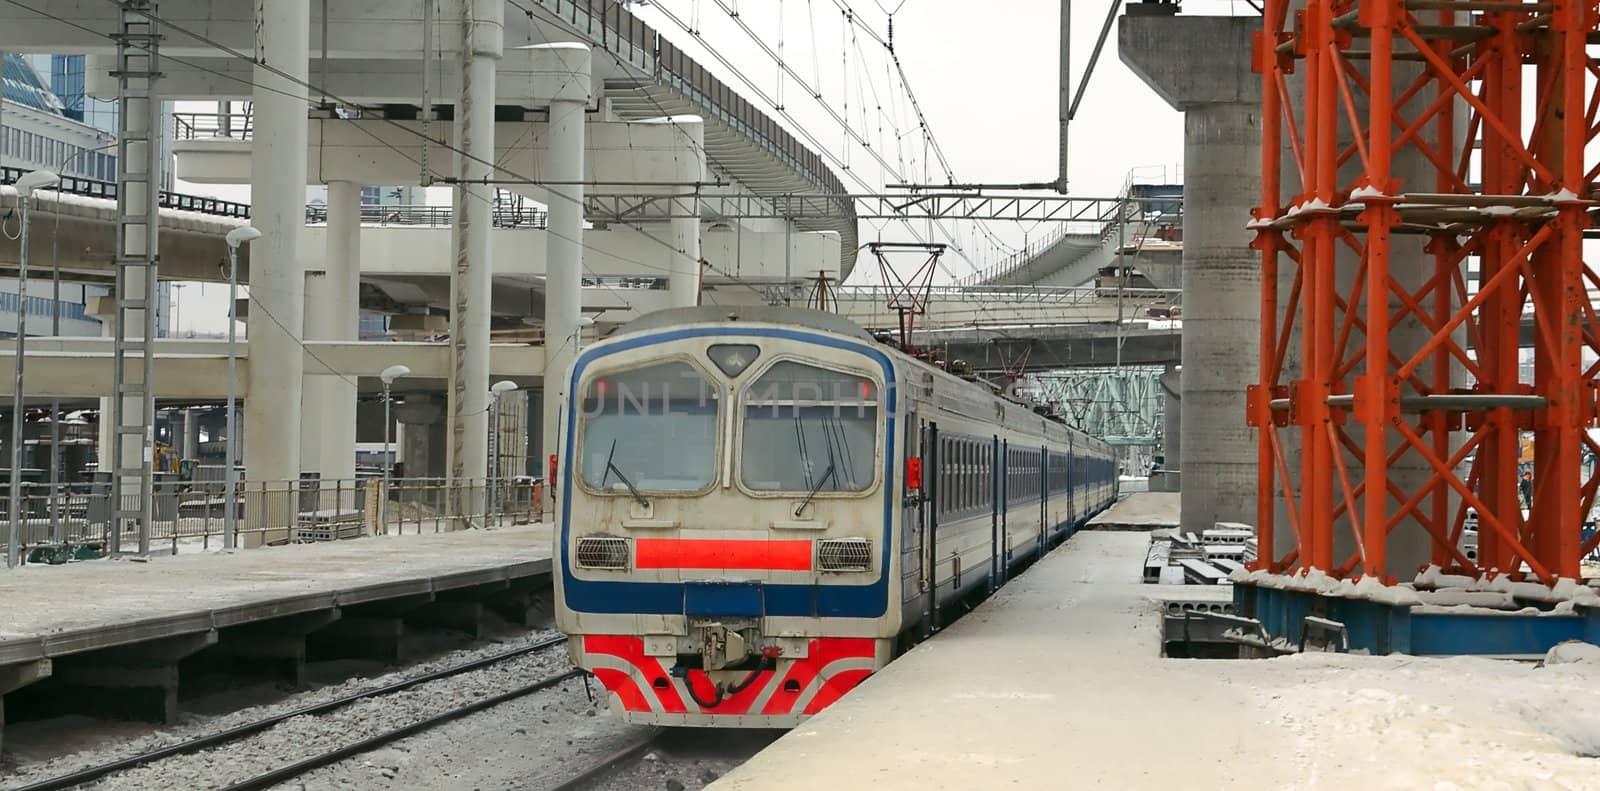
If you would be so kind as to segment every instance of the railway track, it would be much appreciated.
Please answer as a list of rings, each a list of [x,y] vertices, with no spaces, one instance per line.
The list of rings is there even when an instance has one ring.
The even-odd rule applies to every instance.
[[[566,637],[555,637],[507,651],[422,674],[418,676],[263,718],[249,723],[26,785],[15,791],[54,791],[71,788],[174,756],[189,754],[246,739],[296,717],[322,715],[361,701],[407,690],[421,685],[489,667],[520,657],[549,650],[565,644]],[[554,686],[564,681],[582,676],[582,670],[569,670],[504,692],[449,709],[434,716],[278,767],[224,787],[230,791],[243,791],[266,788],[305,773],[486,709]]]
[[[773,729],[735,729],[657,728],[644,729],[623,746],[593,760],[580,773],[553,786],[547,787],[546,791],[595,791],[606,789],[675,787],[670,781],[677,780],[676,788],[701,788],[747,761],[781,735],[784,731]]]
[[[661,729],[655,728],[640,736],[626,746],[604,756],[577,775],[549,789],[549,791],[584,791],[613,773],[638,760],[660,741],[665,732]]]

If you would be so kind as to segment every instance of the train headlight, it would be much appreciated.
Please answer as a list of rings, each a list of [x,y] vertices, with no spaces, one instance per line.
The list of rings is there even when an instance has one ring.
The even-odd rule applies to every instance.
[[[824,539],[817,542],[817,569],[826,572],[867,572],[871,566],[871,545],[869,540],[864,538],[841,538],[839,539]]]
[[[613,570],[626,570],[629,565],[629,542],[625,538],[605,536],[581,537],[577,542],[575,555],[576,565],[581,568]]]

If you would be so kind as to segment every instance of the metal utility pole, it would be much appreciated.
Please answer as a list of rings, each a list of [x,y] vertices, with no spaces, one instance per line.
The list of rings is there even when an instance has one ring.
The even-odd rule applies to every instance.
[[[384,442],[383,469],[382,482],[378,500],[377,530],[387,533],[386,509],[389,498],[391,471],[393,464],[391,457],[391,418],[392,386],[394,381],[410,374],[411,369],[404,365],[391,365],[379,373],[383,391],[384,416],[383,420],[385,437]]]
[[[26,509],[22,507],[21,474],[25,403],[24,363],[25,357],[30,211],[33,190],[55,184],[60,180],[57,175],[48,171],[33,171],[20,178],[15,186],[19,196],[20,222],[20,250],[19,261],[16,340],[14,352],[14,378],[12,420],[10,443],[10,479],[9,483],[7,565],[13,568],[20,563],[21,521],[26,515]]]
[[[1071,0],[1061,0],[1060,23],[1060,46],[1058,103],[1059,125],[1058,175],[1055,187],[1060,194],[1068,193],[1068,162],[1069,125],[1073,102],[1072,98],[1070,64]]]
[[[1123,308],[1124,285],[1126,274],[1125,251],[1126,244],[1125,235],[1127,203],[1123,203],[1118,205],[1118,243],[1116,260],[1117,272],[1117,290],[1116,294],[1117,310],[1116,341],[1116,366],[1120,370],[1122,362],[1123,332],[1123,323],[1124,319]]]
[[[227,353],[227,381],[225,423],[225,482],[224,549],[234,549],[237,545],[238,492],[237,480],[238,460],[236,386],[237,351],[236,347],[238,275],[238,247],[261,236],[261,232],[252,226],[242,226],[229,232],[225,238],[229,254],[228,328]]]
[[[152,475],[154,415],[153,342],[156,335],[155,299],[157,276],[161,147],[159,143],[161,103],[155,89],[160,74],[157,4],[151,0],[122,0],[120,32],[116,35],[119,123],[113,403],[113,432],[110,552],[121,553],[121,535],[128,530],[137,533],[139,554],[149,554],[152,513]]]

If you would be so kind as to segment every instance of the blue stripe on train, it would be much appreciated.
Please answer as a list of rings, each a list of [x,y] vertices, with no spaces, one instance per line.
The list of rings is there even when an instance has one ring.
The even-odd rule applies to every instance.
[[[702,327],[643,335],[620,341],[616,345],[580,354],[569,381],[568,395],[579,393],[577,384],[586,366],[607,355],[648,345],[696,337],[755,337],[799,340],[824,346],[860,352],[876,360],[882,368],[888,392],[883,485],[882,562],[878,581],[863,585],[760,584],[764,612],[770,616],[878,618],[888,610],[889,555],[896,549],[890,536],[898,483],[893,474],[897,398],[894,368],[887,356],[871,346],[815,333],[779,329]],[[573,611],[614,614],[684,614],[686,584],[582,580],[573,575],[568,551],[571,522],[570,506],[573,483],[573,456],[576,410],[568,408],[561,485],[561,519],[558,545],[566,604]],[[747,606],[743,593],[738,603],[729,601],[729,606]],[[707,606],[703,600],[695,602],[697,607]]]

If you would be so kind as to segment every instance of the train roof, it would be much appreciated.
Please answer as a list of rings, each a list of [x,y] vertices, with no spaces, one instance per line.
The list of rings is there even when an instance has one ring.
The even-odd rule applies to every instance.
[[[753,322],[814,329],[870,342],[874,340],[870,334],[853,322],[838,315],[812,309],[782,306],[736,305],[710,305],[693,307],[665,309],[649,313],[621,326],[611,337],[665,329],[694,324],[710,324],[734,321]]]

